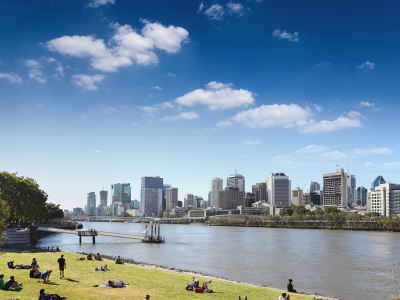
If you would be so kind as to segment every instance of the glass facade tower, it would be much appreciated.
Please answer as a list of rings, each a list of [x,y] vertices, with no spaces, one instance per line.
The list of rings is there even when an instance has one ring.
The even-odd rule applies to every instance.
[[[146,176],[141,178],[141,190],[140,209],[143,214],[151,215],[152,214],[157,214],[163,210],[163,178],[156,176],[152,177],[150,176]]]

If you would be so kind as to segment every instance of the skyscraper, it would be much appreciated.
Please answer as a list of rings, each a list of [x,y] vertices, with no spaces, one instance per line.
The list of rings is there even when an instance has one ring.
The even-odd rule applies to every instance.
[[[98,193],[100,193],[100,206],[107,206],[108,196],[108,191],[102,190]]]
[[[87,194],[87,215],[95,215],[96,201],[96,197],[95,192],[91,192]]]
[[[158,176],[150,177],[152,176],[146,176],[141,178],[141,190],[140,209],[142,213],[151,215],[152,214],[157,214],[163,210],[162,207],[163,183],[163,179]]]
[[[227,187],[239,188],[239,191],[245,191],[245,178],[244,176],[240,174],[235,170],[235,173],[231,174],[227,179]]]
[[[208,194],[208,198],[207,203],[208,201],[207,205],[210,206],[211,204],[211,190]]]
[[[391,215],[400,215],[400,185],[388,183],[382,183],[378,186],[376,186],[374,190],[369,190],[367,194],[367,210],[373,212],[379,213],[382,216],[388,217]]]
[[[311,181],[311,183],[309,187],[309,191],[310,193],[316,191],[320,190],[320,184],[316,182]]]
[[[185,194],[184,197],[184,206],[186,209],[188,205],[192,205],[193,207],[194,203],[194,195],[192,194]]]
[[[371,189],[375,189],[375,187],[376,187],[383,183],[387,183],[386,182],[384,179],[380,174],[379,176],[377,176],[374,180],[371,185]]]
[[[355,203],[356,205],[360,205],[365,206],[367,203],[367,189],[361,186],[359,188],[358,186],[356,190],[355,191]]]
[[[269,203],[278,206],[291,206],[291,182],[287,176],[283,173],[269,173],[267,181],[268,195],[268,199]]]
[[[343,169],[337,169],[335,173],[323,174],[323,206],[347,206],[348,204],[347,195],[348,197],[347,184],[347,173],[345,173]]]
[[[353,205],[355,204],[355,197],[356,179],[356,175],[352,175],[348,173],[346,183],[347,181],[347,198],[348,204],[352,206]]]
[[[167,188],[166,206],[166,210],[169,211],[174,208],[178,206],[178,188],[176,188],[170,187],[172,188]]]
[[[131,190],[130,183],[126,183],[120,184],[122,183],[119,183],[111,185],[111,200],[112,200],[111,204],[117,202],[121,202],[125,204],[131,202]]]
[[[303,190],[298,187],[295,187],[291,192],[291,201],[292,205],[304,205],[306,201],[303,201]],[[311,201],[311,196],[310,199]],[[310,200],[309,202],[311,202]]]
[[[256,202],[259,201],[264,201],[268,202],[267,186],[268,185],[264,182],[260,183],[256,183],[255,185],[252,185],[252,193],[255,194]]]
[[[162,198],[163,196],[162,205],[162,211],[166,211],[166,202],[167,188],[170,188],[171,186],[171,184],[163,184],[163,194]]]
[[[238,208],[236,207],[241,205],[246,206],[245,199],[245,193],[244,191],[240,191],[239,188],[230,187],[226,187],[225,190],[222,190],[218,192],[218,196],[217,207],[223,209],[236,209]]]
[[[213,207],[217,207],[218,197],[218,192],[221,190],[223,190],[223,179],[217,177],[212,179],[211,188],[211,204],[209,204]]]

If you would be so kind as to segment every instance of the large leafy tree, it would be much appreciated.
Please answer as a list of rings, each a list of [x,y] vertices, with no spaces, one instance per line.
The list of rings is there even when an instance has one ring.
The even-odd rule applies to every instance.
[[[46,220],[53,219],[59,219],[64,218],[64,214],[63,210],[59,207],[61,205],[57,205],[52,203],[48,203],[47,205],[46,203],[46,213],[45,218]]]
[[[9,208],[9,220],[23,220],[27,219],[34,220],[38,220],[43,219],[46,215],[46,206],[45,206],[48,196],[44,191],[40,189],[39,184],[34,179],[27,177],[17,176],[17,173],[0,172],[0,188],[2,191],[2,199],[5,201]]]
[[[6,223],[7,220],[9,215],[9,208],[5,200],[2,199],[1,188],[0,190],[0,246],[5,238],[5,233],[7,228]]]

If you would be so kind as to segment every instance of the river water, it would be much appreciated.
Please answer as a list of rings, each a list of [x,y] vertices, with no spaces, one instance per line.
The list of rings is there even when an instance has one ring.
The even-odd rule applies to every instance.
[[[64,234],[52,234],[39,238],[38,247],[59,246],[62,250],[98,253],[109,255],[118,255],[138,261],[209,274],[250,283],[285,289],[288,278],[293,278],[295,289],[311,294],[316,293],[331,297],[356,300],[363,299],[389,299],[391,294],[400,293],[400,287],[392,277],[391,266],[393,262],[400,259],[400,233],[373,232],[267,228],[248,228],[192,225],[161,224],[161,234],[166,240],[166,244],[148,244],[135,240],[102,236],[98,236],[94,246],[90,237],[83,237],[81,246],[76,235]],[[102,231],[140,235],[142,225],[133,223],[127,224],[122,223],[90,222],[84,223],[84,229],[91,228]]]

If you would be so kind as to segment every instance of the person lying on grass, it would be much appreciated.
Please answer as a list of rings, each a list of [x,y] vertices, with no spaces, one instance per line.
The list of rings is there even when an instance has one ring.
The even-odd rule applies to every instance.
[[[204,293],[202,292],[208,293],[212,293],[213,291],[214,290],[208,289],[208,283],[211,283],[211,279],[209,282],[206,282],[202,284],[202,286],[198,288],[199,287],[194,287],[193,290],[194,292],[199,293]]]
[[[113,281],[109,280],[108,282],[108,286],[112,288],[122,288],[124,284],[123,281],[119,280],[121,281]]]
[[[82,261],[86,259],[83,257],[79,257],[81,258],[73,258],[78,261]]]
[[[31,267],[31,265],[18,264],[14,266],[14,261],[9,262],[7,263],[8,267],[8,268],[13,269],[30,269]]]
[[[17,289],[22,289],[22,283],[17,283],[19,282],[15,281],[14,276],[11,276],[9,280],[5,283],[4,288],[4,290],[12,290],[14,287],[17,291]]]
[[[43,283],[50,282],[50,280],[49,279],[52,272],[52,270],[47,270],[42,273],[41,274],[40,278],[43,279]],[[41,282],[40,280],[39,282]]]
[[[95,271],[106,271],[107,269],[107,265],[103,265],[105,266],[97,267],[97,266],[92,269]]]
[[[199,280],[196,280],[193,276],[193,282],[192,284],[188,284],[186,281],[186,290],[193,291],[193,288],[196,287],[198,288],[199,286]]]
[[[62,300],[67,299],[66,297],[62,297],[57,294],[47,294],[45,293],[45,289],[41,289],[40,292],[39,296],[39,300]]]

